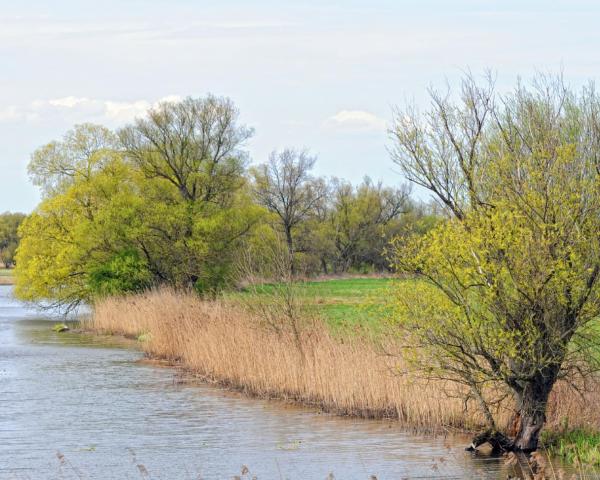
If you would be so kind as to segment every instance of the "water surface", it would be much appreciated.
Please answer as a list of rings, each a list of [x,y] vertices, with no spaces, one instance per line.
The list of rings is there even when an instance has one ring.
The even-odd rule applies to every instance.
[[[479,478],[492,479],[507,478],[500,459],[473,456],[463,451],[466,439],[462,437],[429,437],[408,434],[393,422],[341,418],[277,402],[251,399],[210,386],[179,382],[176,370],[140,363],[141,354],[115,340],[73,333],[56,334],[50,329],[57,320],[28,308],[11,298],[11,287],[0,286],[0,479],[141,479],[230,479],[248,469],[242,478],[275,479],[324,479]]]

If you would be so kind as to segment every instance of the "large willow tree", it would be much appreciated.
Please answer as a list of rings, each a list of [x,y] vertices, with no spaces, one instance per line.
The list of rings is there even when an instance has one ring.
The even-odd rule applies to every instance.
[[[252,131],[238,123],[238,111],[229,99],[210,96],[161,104],[116,134],[101,126],[85,124],[76,126],[63,137],[36,150],[29,165],[29,172],[34,183],[42,188],[43,200],[20,228],[21,240],[17,255],[16,293],[20,298],[69,308],[83,301],[91,302],[98,296],[137,291],[159,284],[196,289],[204,293],[216,292],[231,278],[233,257],[264,212],[251,202],[245,178],[246,153],[242,145]]]
[[[416,365],[427,375],[461,383],[468,398],[477,399],[493,432],[497,431],[492,401],[507,395],[515,399],[514,437],[501,439],[503,447],[526,451],[537,449],[539,433],[544,424],[549,394],[559,378],[577,382],[594,368],[600,305],[598,278],[600,271],[600,100],[592,85],[576,92],[566,87],[560,78],[539,76],[529,85],[519,84],[510,95],[496,95],[492,80],[480,86],[471,77],[465,78],[458,96],[431,91],[431,109],[423,115],[412,108],[398,112],[392,133],[395,146],[393,158],[410,180],[433,193],[449,214],[447,220],[421,238],[405,239],[396,243],[395,262],[398,269],[424,279],[399,291],[397,320]]]

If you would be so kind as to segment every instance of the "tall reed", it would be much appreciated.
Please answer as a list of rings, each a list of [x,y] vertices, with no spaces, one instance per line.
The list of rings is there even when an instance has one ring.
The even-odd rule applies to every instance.
[[[481,425],[482,419],[474,404],[466,404],[456,396],[449,394],[450,385],[440,382],[426,383],[408,374],[399,375],[403,368],[401,356],[386,354],[394,347],[393,342],[382,346],[360,336],[341,339],[331,335],[327,328],[316,322],[300,332],[302,348],[298,348],[296,335],[289,332],[267,328],[256,313],[224,301],[204,301],[194,295],[162,289],[139,295],[105,299],[97,304],[89,323],[90,328],[107,333],[144,337],[139,346],[150,355],[176,362],[206,379],[262,397],[275,397],[317,406],[331,412],[368,417],[391,417],[408,426],[431,429],[449,428],[474,429]],[[596,389],[586,398],[578,398],[564,386],[558,386],[552,398],[549,414],[549,425],[557,426],[568,416],[572,425],[582,423],[598,423],[600,418],[600,390]],[[508,420],[509,412],[499,414],[500,423]]]

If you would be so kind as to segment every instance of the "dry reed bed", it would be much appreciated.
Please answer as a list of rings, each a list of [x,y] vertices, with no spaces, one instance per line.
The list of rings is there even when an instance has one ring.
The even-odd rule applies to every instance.
[[[353,338],[342,341],[331,336],[325,327],[314,326],[302,332],[302,355],[292,335],[278,333],[261,325],[261,319],[239,307],[221,302],[204,301],[192,295],[165,289],[135,296],[107,299],[97,304],[89,328],[106,333],[136,336],[145,335],[140,347],[151,356],[178,362],[184,367],[209,380],[256,396],[281,398],[319,407],[335,413],[370,417],[391,417],[408,426],[427,429],[454,428],[469,430],[479,426],[481,419],[474,404],[466,410],[464,402],[447,394],[447,386],[440,383],[424,383],[411,376],[397,374],[401,365],[400,357],[384,354],[382,349],[367,339]],[[549,424],[558,426],[567,415],[571,425],[586,423],[598,424],[600,416],[600,394],[593,393],[583,400],[563,386],[557,388],[550,405]],[[499,421],[508,421],[507,411]]]

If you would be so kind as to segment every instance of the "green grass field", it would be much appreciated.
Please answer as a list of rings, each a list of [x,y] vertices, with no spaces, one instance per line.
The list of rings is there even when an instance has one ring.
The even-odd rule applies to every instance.
[[[9,285],[13,283],[13,278],[14,270],[10,269],[0,268],[0,285]]]
[[[301,303],[308,311],[322,316],[334,330],[363,328],[376,332],[381,326],[381,322],[387,311],[387,303],[394,285],[398,280],[386,278],[360,278],[331,279],[318,281],[298,282],[294,287],[294,291]],[[241,298],[254,292],[265,297],[275,294],[278,285],[264,284],[254,290],[245,290],[240,293]]]

